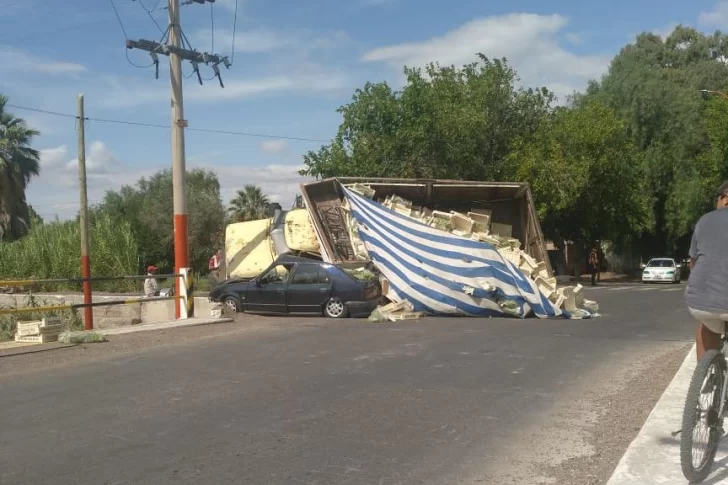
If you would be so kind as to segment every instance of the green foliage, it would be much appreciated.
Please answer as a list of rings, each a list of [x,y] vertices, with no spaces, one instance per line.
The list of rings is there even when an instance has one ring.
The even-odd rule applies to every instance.
[[[135,186],[124,186],[118,191],[107,191],[103,201],[92,209],[92,218],[106,215],[113,220],[128,223],[134,238],[139,244],[137,264],[131,272],[117,274],[140,274],[148,264],[154,264],[163,272],[172,272],[174,267],[173,204],[172,176],[171,170],[163,170],[148,178],[141,178]],[[209,257],[222,247],[225,213],[220,198],[220,186],[216,175],[209,171],[197,169],[187,173],[186,183],[188,208],[188,227],[190,255],[190,265],[196,272],[206,272]]]
[[[553,95],[545,89],[516,89],[517,76],[504,59],[492,61],[481,55],[480,62],[459,69],[432,64],[423,72],[418,69],[405,69],[408,81],[402,92],[395,92],[384,83],[369,84],[356,92],[351,103],[341,108],[342,122],[333,143],[305,156],[303,174],[319,177],[348,176],[415,177],[500,181],[525,181],[532,184],[546,236],[556,241],[571,240],[581,243],[604,238],[621,240],[650,227],[649,201],[644,191],[643,157],[633,142],[625,125],[608,106],[579,98],[581,107],[552,109]]]
[[[351,103],[340,108],[342,122],[332,144],[305,155],[302,175],[321,177],[344,176],[419,177],[435,177],[459,179],[494,180],[502,178],[509,169],[504,164],[514,138],[529,136],[535,132],[548,111],[554,96],[544,88],[523,90],[515,87],[517,76],[504,60],[491,60],[480,54],[480,62],[467,65],[460,69],[430,64],[425,70],[406,68],[407,84],[401,92],[395,92],[386,83],[368,84],[355,92]]]
[[[516,172],[509,178],[530,182],[544,232],[556,241],[574,241],[583,245],[595,240],[610,240],[618,242],[633,234],[638,234],[650,228],[649,202],[643,183],[642,158],[614,111],[594,101],[578,109],[558,109],[551,115],[534,136],[517,142],[508,158]]]
[[[32,177],[38,175],[40,170],[39,152],[30,146],[33,139],[39,132],[27,126],[24,120],[16,117],[5,110],[8,99],[0,94],[0,241],[12,241],[21,237],[27,233],[32,224],[31,217],[25,196],[26,187]]]
[[[600,81],[591,84],[586,94],[577,99],[575,105],[597,100],[613,108],[622,119],[633,142],[643,155],[645,186],[651,199],[655,225],[654,230],[644,234],[643,243],[652,253],[676,251],[684,252],[695,222],[710,206],[710,194],[726,175],[726,128],[728,107],[725,100],[717,98],[705,101],[699,90],[719,90],[725,87],[728,76],[728,65],[721,61],[728,53],[728,38],[720,32],[708,36],[690,28],[679,26],[664,40],[653,34],[641,34],[634,43],[624,47],[612,62],[609,71]]]
[[[232,222],[242,222],[263,219],[268,217],[270,202],[267,196],[264,195],[260,187],[250,184],[246,184],[242,190],[238,190],[236,196],[230,201],[230,205],[228,211]]]
[[[11,243],[0,243],[0,274],[3,279],[37,279],[80,278],[80,229],[78,223],[70,221],[43,224],[33,228],[25,238]],[[136,275],[139,262],[137,242],[128,222],[116,220],[107,215],[102,215],[94,219],[90,230],[92,275],[97,276]],[[135,291],[135,283],[131,281],[121,282],[94,282],[93,289],[99,291],[120,290]],[[79,283],[39,285],[35,289],[54,290],[64,289],[76,291],[80,289]]]

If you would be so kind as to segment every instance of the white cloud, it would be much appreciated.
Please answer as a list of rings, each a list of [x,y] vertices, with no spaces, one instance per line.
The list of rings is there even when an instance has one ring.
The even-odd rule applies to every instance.
[[[86,71],[86,67],[81,64],[69,62],[58,61],[36,56],[10,47],[0,46],[0,70],[16,72],[48,74],[51,75],[77,75]]]
[[[506,57],[512,67],[516,69],[524,85],[569,86],[580,88],[590,79],[599,77],[607,68],[611,56],[579,55],[565,49],[560,45],[565,37],[562,32],[569,20],[561,15],[542,15],[523,13],[502,15],[475,19],[445,34],[424,41],[412,42],[378,48],[368,51],[361,59],[366,62],[383,62],[399,70],[404,65],[420,67],[430,62],[438,62],[444,65],[453,64],[457,66],[474,62],[477,52],[492,58]],[[561,97],[570,93],[555,91]]]
[[[300,177],[297,172],[301,167],[299,163],[285,164],[273,164],[261,166],[222,165],[217,160],[220,156],[220,152],[211,152],[189,156],[188,161],[188,169],[203,168],[217,173],[221,186],[221,198],[224,205],[228,204],[238,190],[246,184],[258,185],[271,200],[287,207],[293,204],[295,195],[300,193],[299,184],[312,179]],[[52,218],[56,215],[63,220],[75,217],[79,208],[77,160],[69,160],[68,148],[64,146],[41,150],[42,169],[39,177],[32,180],[27,193],[29,203],[45,218]],[[162,168],[133,168],[121,162],[105,143],[95,140],[89,146],[87,153],[88,197],[90,204],[99,203],[107,190],[117,190],[124,185],[133,185],[142,177],[149,177]]]
[[[284,151],[288,148],[288,142],[285,140],[267,140],[266,141],[262,141],[259,145],[262,150],[267,152],[274,153],[280,153]]]
[[[40,159],[41,169],[44,170],[57,167],[67,161],[69,154],[67,145],[63,145],[54,148],[44,149],[40,150]]]
[[[570,43],[574,45],[578,45],[582,43],[583,41],[583,37],[580,33],[569,32],[564,35],[564,38]]]
[[[317,32],[305,29],[287,30],[277,30],[262,27],[250,30],[240,30],[235,33],[235,48],[237,53],[262,53],[278,51],[303,51],[338,48],[349,41],[349,36],[343,31]],[[231,46],[233,34],[231,30],[218,29],[215,33],[216,45]],[[210,45],[210,30],[200,30],[195,37],[202,46]],[[200,48],[205,51],[205,46]]]
[[[717,2],[711,11],[703,11],[699,14],[698,21],[702,24],[713,27],[724,28],[728,26],[728,1]]]
[[[108,174],[112,172],[113,168],[119,168],[120,162],[107,146],[101,141],[93,141],[86,153],[86,169],[87,175]],[[65,169],[72,170],[78,170],[78,158],[68,161]]]

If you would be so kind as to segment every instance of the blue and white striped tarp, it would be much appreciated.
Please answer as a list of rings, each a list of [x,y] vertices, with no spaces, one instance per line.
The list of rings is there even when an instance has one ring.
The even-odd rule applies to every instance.
[[[388,281],[390,286],[389,298],[395,301],[407,300],[413,304],[415,310],[437,315],[502,316],[506,314],[522,317],[533,315],[544,318],[562,315],[568,317],[567,312],[555,307],[539,290],[534,282],[528,278],[511,262],[503,258],[492,245],[458,236],[435,229],[387,208],[344,187],[353,216],[357,223],[358,234],[365,246],[373,263]],[[504,306],[510,309],[504,312]]]

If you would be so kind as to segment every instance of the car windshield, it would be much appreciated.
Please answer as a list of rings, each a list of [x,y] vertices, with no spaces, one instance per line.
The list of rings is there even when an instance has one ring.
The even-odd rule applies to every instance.
[[[648,263],[647,267],[654,268],[663,268],[674,267],[674,264],[672,260],[662,259],[660,260],[653,260]]]

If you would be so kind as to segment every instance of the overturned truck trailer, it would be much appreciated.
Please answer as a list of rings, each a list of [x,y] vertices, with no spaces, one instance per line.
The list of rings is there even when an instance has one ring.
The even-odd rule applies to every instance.
[[[345,211],[341,209],[346,199],[343,186],[366,186],[373,190],[372,199],[382,201],[394,196],[410,201],[417,208],[425,208],[433,212],[466,214],[476,212],[489,213],[492,232],[500,236],[513,238],[519,241],[524,252],[537,262],[545,265],[549,277],[553,277],[544,239],[528,184],[522,183],[475,182],[463,181],[369,178],[338,178],[309,183],[301,185],[302,193],[321,246],[321,254],[326,261],[340,263],[355,263],[359,261],[347,230]]]
[[[383,275],[383,291],[391,301],[407,301],[415,310],[433,314],[446,314],[492,316],[507,314],[522,317],[534,314],[540,318],[558,315],[582,317],[590,316],[589,312],[579,309],[582,299],[581,288],[557,288],[529,187],[525,184],[430,180],[340,178],[302,184],[302,192],[320,248],[322,260],[344,265],[358,265],[371,261]]]

